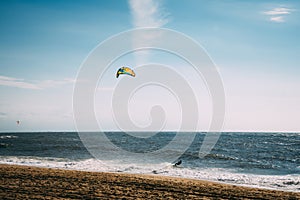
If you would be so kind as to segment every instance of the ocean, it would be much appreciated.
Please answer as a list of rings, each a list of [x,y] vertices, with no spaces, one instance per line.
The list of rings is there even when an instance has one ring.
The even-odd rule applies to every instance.
[[[199,158],[199,152],[205,133],[197,133],[192,143],[179,159],[182,160],[182,164],[175,168],[172,163],[162,161],[157,163],[152,164],[140,162],[124,162],[119,158],[104,160],[94,158],[85,147],[82,142],[78,133],[74,132],[44,132],[4,133],[0,133],[0,164],[11,164],[79,170],[92,171],[133,173],[142,174],[157,174],[161,175],[206,180],[253,187],[274,189],[288,191],[300,192],[300,133],[230,133],[231,132],[222,133],[218,141],[210,153],[203,158]],[[125,150],[143,153],[143,149],[154,151],[158,148],[161,143],[170,142],[176,133],[170,132],[163,132],[159,133],[159,137],[152,137],[152,141],[140,139],[133,142],[127,142],[124,138],[124,133],[120,132],[107,132],[106,135],[120,145]],[[99,151],[106,151],[99,146]]]

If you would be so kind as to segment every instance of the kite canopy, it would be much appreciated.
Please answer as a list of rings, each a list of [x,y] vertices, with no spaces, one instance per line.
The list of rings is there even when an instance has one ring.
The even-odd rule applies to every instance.
[[[133,70],[128,67],[122,67],[118,69],[116,76],[116,78],[120,77],[118,76],[124,74],[125,75],[129,75],[135,77],[135,74]]]

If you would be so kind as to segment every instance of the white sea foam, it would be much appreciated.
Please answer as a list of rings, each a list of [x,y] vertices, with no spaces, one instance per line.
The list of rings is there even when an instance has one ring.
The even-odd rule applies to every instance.
[[[0,139],[5,139],[18,138],[18,136],[10,135],[2,135],[1,137],[0,135]]]
[[[170,176],[206,180],[220,182],[231,184],[262,188],[275,189],[279,190],[300,192],[300,174],[288,175],[261,175],[240,173],[230,170],[218,168],[194,168],[194,169],[183,167],[174,167],[169,163],[164,163],[152,165],[132,164],[122,164],[110,161],[105,161],[105,162],[94,159],[89,159],[77,161],[67,159],[53,158],[29,157],[0,156],[0,164],[11,164],[43,167],[52,168],[57,168],[75,170],[109,172],[117,172],[143,174],[157,174],[165,176]]]

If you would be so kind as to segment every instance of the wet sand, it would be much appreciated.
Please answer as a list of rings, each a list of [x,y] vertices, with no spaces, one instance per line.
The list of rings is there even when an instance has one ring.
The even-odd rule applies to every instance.
[[[237,186],[197,180],[179,178],[167,177],[155,175],[140,175],[117,173],[112,173],[90,172],[67,170],[42,168],[24,166],[8,165],[0,165],[0,199],[300,199],[300,193],[296,193],[279,191],[251,188]]]

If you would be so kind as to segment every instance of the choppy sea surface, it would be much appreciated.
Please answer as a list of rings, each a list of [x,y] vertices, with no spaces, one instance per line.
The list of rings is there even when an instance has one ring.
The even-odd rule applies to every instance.
[[[198,133],[192,143],[179,159],[183,161],[179,167],[174,167],[173,163],[163,162],[152,164],[122,162],[119,158],[107,160],[95,159],[84,146],[77,132],[35,132],[13,133],[9,133],[0,133],[0,164],[13,164],[57,168],[107,172],[118,172],[144,174],[153,174],[207,180],[246,186],[300,192],[300,133],[222,133],[218,141],[211,152],[203,158],[199,158],[199,150],[206,133]],[[117,144],[119,142],[123,149],[138,152],[143,148],[154,149],[159,144],[163,142],[168,142],[173,138],[176,133],[168,132],[159,133],[159,137],[155,137],[151,142],[140,139],[133,142],[127,142],[124,139],[124,133],[118,132],[109,132],[105,134]],[[102,151],[101,147],[101,143],[98,148]]]

